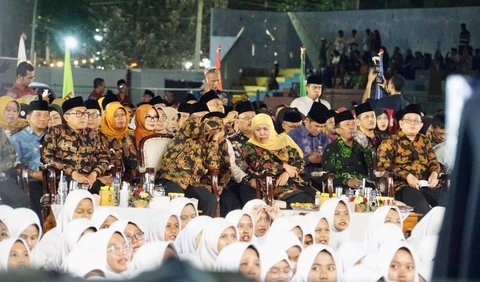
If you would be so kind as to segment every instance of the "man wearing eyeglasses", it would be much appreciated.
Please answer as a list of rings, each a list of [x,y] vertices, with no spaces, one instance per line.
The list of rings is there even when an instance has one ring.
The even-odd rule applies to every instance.
[[[91,99],[87,99],[89,100],[86,100],[84,104],[85,104],[87,115],[87,127],[95,131],[99,129],[102,120],[102,116],[101,114],[102,112],[99,104],[97,100]]]
[[[66,123],[49,129],[49,132],[45,136],[43,142],[42,159],[45,164],[53,164],[58,170],[62,170],[69,180],[74,180],[78,183],[87,185],[91,193],[98,193],[100,187],[104,185],[97,178],[103,175],[109,165],[109,160],[106,149],[102,146],[99,135],[87,126],[88,113],[83,101],[82,97],[74,97],[64,102],[62,106]]]
[[[430,140],[425,136],[419,133],[423,125],[421,117],[421,110],[418,104],[410,104],[397,114],[400,128],[398,132],[382,142],[378,149],[378,155],[377,168],[380,170],[389,171],[394,174],[395,198],[414,208],[416,213],[426,214],[432,207],[443,204],[446,194],[445,188],[438,187],[438,176],[441,170],[441,167],[432,148]]]
[[[26,62],[21,62],[17,67],[16,74],[16,78],[14,86],[7,90],[6,95],[11,97],[17,99],[26,95],[35,95],[35,91],[31,88],[29,86],[33,81],[35,77],[34,71],[34,67],[30,63]]]

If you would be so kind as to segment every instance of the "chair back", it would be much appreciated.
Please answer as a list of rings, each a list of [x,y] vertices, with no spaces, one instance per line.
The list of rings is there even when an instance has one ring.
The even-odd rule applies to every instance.
[[[158,171],[161,166],[162,162],[162,158],[166,150],[168,143],[172,140],[173,136],[164,134],[156,134],[154,135],[148,136],[142,139],[140,143],[140,160],[142,168],[154,168],[154,172]]]

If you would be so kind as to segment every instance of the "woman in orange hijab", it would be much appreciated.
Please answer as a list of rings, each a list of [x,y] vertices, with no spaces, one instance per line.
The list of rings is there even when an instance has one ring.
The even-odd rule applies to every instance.
[[[314,203],[314,199],[316,191],[305,181],[299,176],[303,171],[304,166],[303,153],[296,143],[285,133],[277,134],[271,117],[265,114],[257,114],[252,121],[253,135],[244,146],[243,153],[246,162],[249,167],[250,174],[255,173],[262,174],[265,172],[274,175],[274,195],[275,199],[280,199],[286,201],[288,205],[295,202],[308,203]]]
[[[2,128],[7,136],[9,137],[15,133],[21,130],[22,128],[18,126],[18,121],[20,109],[20,105],[16,100],[9,96],[2,96],[0,99],[0,128]]]
[[[152,105],[147,104],[143,104],[136,109],[135,116],[135,123],[136,127],[134,132],[136,143],[137,148],[139,148],[140,142],[145,137],[155,134],[155,126],[158,121],[159,117],[158,113]]]
[[[112,174],[117,170],[124,168],[125,174],[127,180],[135,175],[135,172],[138,165],[137,154],[134,135],[128,127],[129,113],[119,102],[113,102],[108,104],[104,113],[100,129],[100,138],[104,147],[108,149],[109,151],[110,158],[114,167]]]

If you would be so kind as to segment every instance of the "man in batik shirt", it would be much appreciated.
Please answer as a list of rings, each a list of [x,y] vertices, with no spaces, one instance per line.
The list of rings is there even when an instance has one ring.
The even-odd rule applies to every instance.
[[[442,205],[445,199],[446,193],[445,188],[438,187],[438,176],[441,170],[441,166],[437,160],[430,141],[427,137],[419,133],[422,126],[421,111],[420,107],[414,103],[406,107],[396,115],[399,120],[400,131],[382,142],[378,149],[378,162],[377,166],[378,170],[390,171],[394,173],[395,198],[414,208],[415,212],[425,214],[430,210],[430,206]]]
[[[87,184],[91,193],[98,193],[100,188],[104,184],[96,179],[103,175],[108,168],[109,164],[109,159],[106,150],[103,146],[97,133],[87,127],[87,119],[88,113],[83,101],[82,97],[74,97],[64,102],[62,106],[66,123],[61,125],[50,128],[43,141],[42,159],[44,164],[51,164],[55,166],[57,170],[63,170],[65,176],[67,176],[67,180],[74,180],[81,184]]]
[[[363,178],[368,178],[373,169],[372,164],[372,157],[370,148],[364,148],[354,140],[352,133],[356,128],[356,122],[351,112],[347,110],[336,114],[335,121],[336,131],[339,137],[332,143],[328,145],[323,156],[324,160],[323,169],[327,171],[335,174],[334,181],[335,186],[341,186],[345,188],[361,188]]]

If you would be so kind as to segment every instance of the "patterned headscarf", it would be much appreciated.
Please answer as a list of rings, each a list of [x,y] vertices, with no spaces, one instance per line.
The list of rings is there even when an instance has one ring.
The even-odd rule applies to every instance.
[[[155,131],[153,130],[147,130],[145,127],[145,117],[149,111],[153,108],[153,106],[149,104],[144,104],[140,106],[136,109],[135,116],[135,123],[136,127],[134,131],[136,142],[137,148],[140,144],[140,142],[144,137],[149,136],[155,133]]]
[[[16,122],[14,121],[15,122],[9,124],[5,119],[5,111],[8,104],[8,103],[12,102],[12,101],[16,103],[18,108],[18,111],[20,111],[20,106],[18,102],[16,100],[9,96],[3,96],[1,97],[0,98],[0,127],[11,131],[17,129]]]
[[[266,143],[262,143],[255,137],[255,133],[248,141],[248,142],[265,149],[271,151],[276,151],[289,146],[297,150],[303,159],[303,152],[293,140],[285,133],[277,134],[275,130],[273,122],[270,116],[263,114],[257,114],[252,120],[252,128],[255,130],[256,127],[261,124],[264,124],[268,126],[270,130],[270,134],[268,139]]]
[[[103,133],[108,136],[112,136],[118,139],[123,138],[129,132],[128,123],[130,119],[129,112],[118,102],[111,102],[104,112],[104,114],[101,125],[100,130]],[[115,112],[119,109],[124,109],[126,116],[126,126],[122,129],[118,129],[115,125]]]

